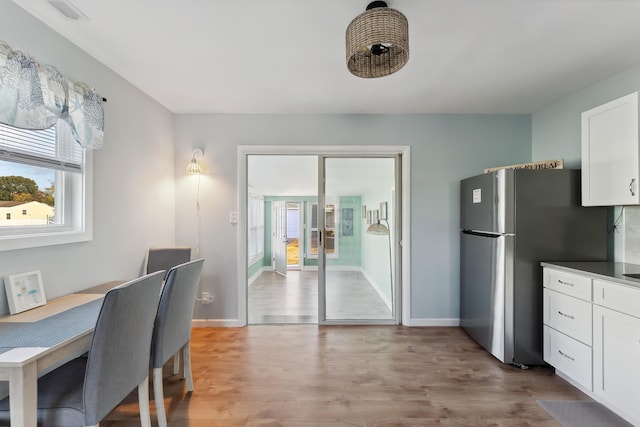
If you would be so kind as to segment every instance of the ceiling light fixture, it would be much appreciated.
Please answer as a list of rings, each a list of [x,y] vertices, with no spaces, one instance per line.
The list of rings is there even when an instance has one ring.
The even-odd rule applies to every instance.
[[[406,17],[400,12],[387,6],[385,1],[373,1],[367,6],[366,11],[352,20],[346,31],[346,60],[349,71],[356,76],[364,78],[373,78],[387,76],[401,69],[407,62],[409,58],[409,49],[408,22]]]

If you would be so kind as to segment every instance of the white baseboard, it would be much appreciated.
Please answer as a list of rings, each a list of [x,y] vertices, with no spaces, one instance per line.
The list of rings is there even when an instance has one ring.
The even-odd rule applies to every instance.
[[[247,325],[237,319],[192,319],[192,327],[198,328],[207,327],[243,327]]]
[[[272,268],[268,266],[263,266],[262,268],[255,273],[249,278],[248,279],[248,285],[252,284],[263,272],[272,271]]]
[[[426,326],[437,327],[460,327],[460,319],[456,318],[448,319],[444,318],[434,318],[432,319],[410,319],[409,323],[404,326],[417,327],[422,327]]]
[[[413,327],[460,327],[460,319],[439,319],[435,318],[433,319],[411,319],[409,323],[405,323],[404,326]],[[247,325],[237,319],[192,319],[192,327],[243,327]]]

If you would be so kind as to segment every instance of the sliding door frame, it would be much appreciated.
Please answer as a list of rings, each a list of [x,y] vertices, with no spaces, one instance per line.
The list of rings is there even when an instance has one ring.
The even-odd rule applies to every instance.
[[[247,200],[248,194],[248,155],[306,155],[329,156],[335,155],[350,156],[384,156],[401,155],[401,182],[400,189],[401,195],[395,196],[401,198],[401,215],[399,241],[400,254],[401,262],[396,264],[400,271],[395,276],[402,279],[397,293],[401,294],[401,315],[400,324],[409,324],[411,317],[410,234],[410,146],[372,146],[368,145],[334,146],[257,145],[256,145],[238,145],[237,150],[237,183],[239,220],[237,234],[238,261],[237,308],[239,326],[246,326],[248,322],[248,230]]]
[[[319,249],[318,262],[318,325],[393,325],[402,323],[402,288],[397,284],[402,283],[402,269],[397,267],[401,265],[403,255],[400,239],[395,236],[401,236],[402,224],[402,207],[400,197],[402,185],[402,174],[401,154],[385,154],[359,153],[358,155],[340,154],[318,154],[318,228],[323,231],[322,238],[323,243],[318,245]],[[393,248],[388,248],[394,255],[390,260],[392,295],[391,318],[385,319],[377,319],[327,318],[327,301],[326,296],[327,286],[327,266],[324,239],[326,232],[326,207],[327,203],[326,184],[326,160],[331,159],[377,159],[382,158],[392,160],[394,169],[393,180],[393,197],[390,201],[392,210],[398,214],[389,231],[394,238],[388,242]]]

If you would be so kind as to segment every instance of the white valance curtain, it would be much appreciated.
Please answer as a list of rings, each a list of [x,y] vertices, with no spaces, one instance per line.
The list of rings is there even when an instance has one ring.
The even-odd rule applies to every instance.
[[[104,121],[103,98],[84,83],[71,81],[60,74],[56,68],[50,65],[42,65],[20,50],[15,50],[0,40],[0,122],[17,128],[37,130],[46,129],[57,124],[57,138],[72,138],[83,147],[90,149],[99,149],[103,146]]]

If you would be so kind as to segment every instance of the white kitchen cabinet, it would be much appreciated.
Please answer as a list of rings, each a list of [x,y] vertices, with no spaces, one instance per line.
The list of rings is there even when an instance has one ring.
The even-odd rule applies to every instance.
[[[639,180],[638,182],[640,161],[639,139],[638,92],[635,92],[582,113],[581,127],[582,133],[582,205],[589,206],[635,205],[640,204]]]
[[[593,377],[594,392],[604,404],[630,420],[640,420],[640,362],[640,318],[597,305],[593,305],[594,323],[593,356]]]
[[[545,267],[543,275],[543,359],[563,375],[586,391],[592,391],[592,305],[591,301],[592,291],[591,278]]]
[[[579,270],[556,268],[545,263],[543,271],[543,348],[544,360],[556,369],[558,374],[633,424],[640,426],[640,288],[635,281],[627,283],[620,271],[625,272],[624,268],[601,269],[611,274],[602,273],[594,275]],[[603,280],[612,277],[611,281]]]

